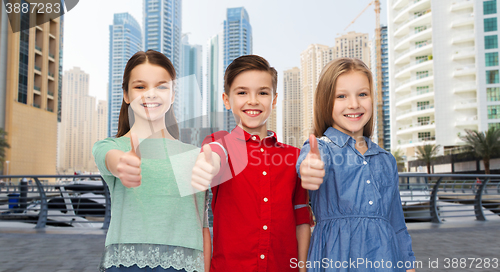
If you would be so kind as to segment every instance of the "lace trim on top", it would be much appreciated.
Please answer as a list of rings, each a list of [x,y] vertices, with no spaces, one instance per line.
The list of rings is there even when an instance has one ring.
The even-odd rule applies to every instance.
[[[203,252],[199,250],[175,246],[151,244],[113,244],[106,247],[104,251],[99,269],[101,272],[113,266],[119,267],[120,266],[129,267],[135,265],[141,268],[148,267],[153,268],[160,266],[165,269],[172,267],[178,270],[184,269],[188,272],[204,272],[204,259]]]

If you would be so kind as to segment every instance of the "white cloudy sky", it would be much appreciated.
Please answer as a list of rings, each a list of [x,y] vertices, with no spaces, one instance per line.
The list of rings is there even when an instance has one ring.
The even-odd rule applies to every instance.
[[[333,46],[336,37],[344,33],[344,29],[372,0],[267,0],[183,0],[182,9],[182,33],[189,33],[189,43],[194,44],[205,44],[210,37],[222,30],[227,8],[244,6],[249,14],[253,33],[253,53],[265,57],[279,72],[278,94],[280,94],[282,87],[281,78],[284,70],[300,65],[300,54],[309,44],[316,43]],[[113,13],[130,12],[142,26],[143,0],[81,0],[76,7],[65,15],[63,69],[67,70],[77,66],[90,75],[90,95],[105,101],[108,78],[109,25],[113,24]],[[373,36],[375,25],[375,14],[372,4],[347,31],[354,31],[368,33]],[[382,0],[382,8],[381,23],[386,24],[386,0]],[[278,127],[281,127],[281,97],[278,95]],[[278,135],[282,136],[279,128]]]

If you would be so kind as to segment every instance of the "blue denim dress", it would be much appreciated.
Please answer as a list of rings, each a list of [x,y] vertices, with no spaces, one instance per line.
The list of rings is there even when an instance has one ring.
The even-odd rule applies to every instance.
[[[399,193],[397,165],[394,157],[389,153],[365,137],[368,149],[363,155],[355,149],[355,140],[351,137],[330,126],[318,141],[318,145],[322,159],[325,164],[325,175],[323,183],[317,191],[309,191],[313,211],[316,218],[316,225],[312,235],[308,257],[308,271],[405,271],[412,268],[415,260],[411,239],[406,227]],[[298,174],[300,165],[310,150],[309,141],[305,141],[296,166]]]

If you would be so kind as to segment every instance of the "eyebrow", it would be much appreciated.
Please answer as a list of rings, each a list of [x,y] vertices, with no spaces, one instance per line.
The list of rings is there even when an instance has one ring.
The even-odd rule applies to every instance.
[[[147,83],[144,81],[139,79],[137,80],[132,81],[132,84],[137,83]],[[163,80],[158,82],[160,84],[162,84],[167,83],[171,81]]]
[[[249,90],[250,88],[243,86],[237,86],[239,87],[235,87],[234,90],[242,89],[243,90]],[[273,89],[271,87],[263,86],[257,89],[260,90],[269,90]]]

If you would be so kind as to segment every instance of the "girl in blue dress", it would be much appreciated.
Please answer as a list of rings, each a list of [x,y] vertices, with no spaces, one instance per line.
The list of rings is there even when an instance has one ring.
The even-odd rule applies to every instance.
[[[348,58],[339,58],[329,63],[323,70],[316,90],[314,104],[314,133],[304,144],[297,163],[297,170],[302,180],[302,187],[309,189],[311,201],[317,224],[312,235],[306,266],[309,271],[414,271],[414,256],[411,239],[405,224],[399,192],[396,160],[391,154],[370,140],[374,126],[372,74],[367,66],[361,60]]]

